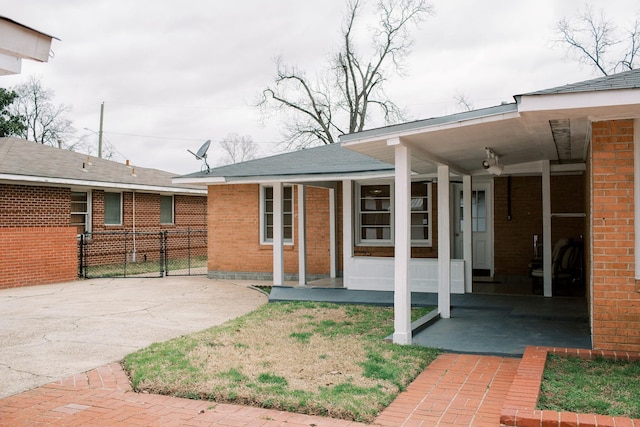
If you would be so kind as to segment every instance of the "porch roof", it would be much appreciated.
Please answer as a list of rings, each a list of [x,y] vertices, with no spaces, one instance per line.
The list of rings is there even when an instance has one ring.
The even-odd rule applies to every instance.
[[[392,125],[341,136],[340,143],[296,151],[197,172],[175,178],[172,182],[205,185],[229,183],[251,183],[275,181],[304,182],[375,176],[391,176],[394,172],[394,141],[399,140],[412,147],[411,169],[416,173],[423,175],[435,175],[439,164],[449,165],[454,174],[489,175],[481,165],[486,156],[486,147],[491,148],[499,157],[499,163],[504,166],[504,174],[513,174],[539,172],[539,162],[545,160],[551,161],[553,170],[583,170],[588,146],[590,122],[602,120],[640,118],[640,69],[604,77],[514,96],[515,102],[451,115]]]
[[[341,136],[342,146],[392,164],[394,163],[394,143],[399,140],[412,148],[411,169],[422,174],[435,174],[437,165],[444,164],[449,165],[454,173],[475,175],[488,174],[481,164],[486,157],[486,147],[490,148],[498,155],[505,174],[522,173],[531,171],[526,166],[546,159],[555,164],[585,163],[590,123],[601,120],[640,118],[640,70],[632,70],[624,73],[514,96],[515,102],[478,110],[379,128]]]

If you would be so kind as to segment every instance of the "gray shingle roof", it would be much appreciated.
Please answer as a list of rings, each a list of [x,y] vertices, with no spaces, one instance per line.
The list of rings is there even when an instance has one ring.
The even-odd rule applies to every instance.
[[[637,69],[612,75],[566,85],[523,94],[522,96],[533,95],[562,94],[622,89],[635,89],[640,88],[640,69]]]
[[[129,167],[119,162],[87,156],[87,155],[23,140],[16,138],[0,138],[0,174],[15,180],[23,179],[35,182],[52,183],[62,180],[70,182],[77,182],[77,185],[90,185],[104,187],[135,188],[159,188],[174,189],[178,193],[185,190],[191,194],[195,189],[202,191],[202,187],[189,185],[173,184],[172,179],[176,174],[160,170],[135,166]],[[86,167],[83,171],[83,162]]]
[[[201,178],[212,177],[241,178],[274,176],[325,175],[343,174],[382,171],[393,171],[393,165],[389,164],[350,150],[342,149],[340,144],[330,144],[281,154],[211,169],[209,173],[199,172],[183,176],[183,178]]]

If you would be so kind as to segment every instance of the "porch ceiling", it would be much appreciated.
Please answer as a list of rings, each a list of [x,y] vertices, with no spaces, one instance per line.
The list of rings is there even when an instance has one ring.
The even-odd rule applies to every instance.
[[[425,126],[371,135],[358,139],[357,134],[345,139],[343,146],[389,163],[394,164],[394,147],[386,142],[396,137],[412,148],[412,171],[422,174],[436,174],[438,164],[448,164],[455,171],[477,175],[488,173],[482,168],[482,162],[486,157],[485,147],[490,147],[499,157],[499,163],[506,167],[504,173],[517,173],[518,165],[549,159],[553,163],[581,163],[585,161],[591,122],[600,119],[622,117],[640,117],[640,104],[611,107],[576,108],[547,111],[517,111],[515,104],[511,111],[499,111],[495,114],[431,125],[425,120]]]

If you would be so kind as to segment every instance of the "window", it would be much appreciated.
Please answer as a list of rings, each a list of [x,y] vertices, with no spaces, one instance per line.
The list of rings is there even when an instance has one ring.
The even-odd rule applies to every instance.
[[[392,203],[391,186],[387,184],[385,185],[360,185],[359,199],[360,212],[359,216],[360,220],[359,239],[361,243],[381,244],[382,243],[392,244],[392,216],[391,207]]]
[[[174,197],[171,195],[166,196],[161,194],[160,199],[160,224],[174,224]]]
[[[91,230],[90,229],[89,218],[89,193],[85,192],[71,192],[71,215],[70,224],[76,227],[78,235]]]
[[[261,189],[261,237],[261,243],[266,244],[273,243],[274,206],[273,193],[273,186],[262,186]],[[283,237],[284,243],[293,244],[293,186],[283,186]]]
[[[121,193],[104,192],[104,221],[105,225],[122,225],[122,197]]]
[[[418,182],[411,183],[411,239],[413,244],[426,246],[431,244],[431,213],[430,204],[431,196],[430,192],[431,188],[430,183]]]
[[[487,227],[486,225],[487,219],[486,192],[482,190],[477,190],[472,192],[472,232],[487,232]]]
[[[358,224],[357,229],[357,243],[361,245],[381,246],[392,245],[394,241],[394,218],[393,214],[394,198],[393,187],[389,184],[367,184],[358,186],[357,191],[358,204],[357,209]],[[411,241],[414,246],[431,246],[431,184],[424,182],[413,182],[411,186]]]

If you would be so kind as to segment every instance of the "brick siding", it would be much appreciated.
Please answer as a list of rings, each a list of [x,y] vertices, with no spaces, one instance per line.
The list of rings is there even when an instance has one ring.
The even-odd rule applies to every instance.
[[[0,192],[0,243],[2,250],[0,258],[0,288],[42,284],[73,280],[77,279],[78,265],[77,229],[70,226],[71,214],[71,188],[1,184]],[[136,231],[184,230],[188,228],[202,230],[206,228],[206,196],[175,195],[174,200],[174,224],[160,224],[160,194],[136,193]],[[92,231],[130,231],[133,227],[133,192],[123,192],[123,226],[104,226],[104,191],[94,190],[92,194]],[[139,252],[145,252],[146,238],[141,238],[137,241]],[[149,247],[158,247],[157,238],[149,237]],[[150,259],[157,258],[158,250],[148,250]],[[105,263],[114,261],[105,258]],[[202,256],[205,250],[203,245]]]
[[[527,276],[529,265],[534,255],[533,244],[533,236],[538,235],[540,246],[542,243],[542,188],[540,176],[512,176],[511,181],[511,216],[509,220],[508,177],[497,177],[494,181],[494,253],[495,274]],[[585,213],[585,179],[583,175],[553,175],[551,179],[551,213]],[[582,218],[553,217],[552,222],[552,245],[561,238],[568,238],[576,240],[584,239],[586,231],[586,221]],[[539,246],[538,256],[542,255],[542,247]]]
[[[590,172],[592,195],[590,218],[592,225],[592,272],[593,292],[592,296],[593,310],[593,347],[597,349],[635,351],[640,351],[640,296],[634,276],[634,245],[635,241],[634,228],[634,160],[633,120],[617,120],[592,123],[592,152],[590,160]]]
[[[271,245],[260,244],[260,230],[261,222],[259,216],[260,185],[255,184],[245,185],[219,185],[209,186],[208,209],[208,269],[212,272],[236,272],[273,273],[273,249]],[[329,218],[329,190],[308,186],[306,190],[307,223],[307,272],[311,275],[328,275],[330,271]],[[294,274],[298,272],[298,248],[296,243],[298,234],[298,206],[297,187],[294,186],[294,245],[285,245],[284,250],[285,273]],[[339,235],[341,235],[341,223],[336,223]],[[341,241],[336,241],[337,248],[341,247]],[[341,253],[337,253],[340,258],[341,266]]]
[[[69,188],[0,184],[0,227],[52,227],[69,226],[71,209],[70,201],[71,193]]]
[[[76,228],[68,227],[28,227],[0,228],[0,247],[2,251],[0,258],[0,288],[6,288],[72,281],[77,278],[78,266]]]

